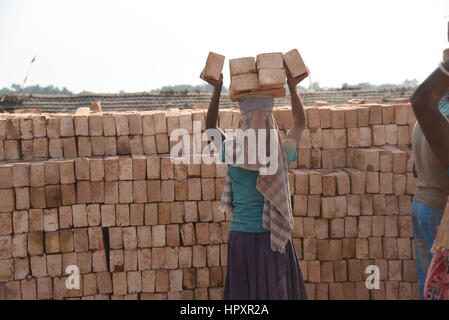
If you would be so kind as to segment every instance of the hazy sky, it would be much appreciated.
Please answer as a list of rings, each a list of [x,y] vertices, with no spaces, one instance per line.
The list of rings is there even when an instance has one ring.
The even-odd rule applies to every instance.
[[[442,58],[442,50],[449,46],[447,39],[447,22],[449,18],[449,0],[330,0],[256,1],[244,0],[208,1],[204,0],[182,1],[165,1],[41,0],[0,0],[0,88],[22,82],[33,55],[37,56],[27,84],[64,86],[75,92],[86,90],[95,92],[146,91],[166,85],[204,83],[198,78],[209,50],[225,55],[227,59],[298,48],[311,71],[313,81],[318,81],[323,86],[339,86],[343,83],[369,82],[374,83],[402,83],[405,78],[422,81],[437,65]],[[225,84],[229,84],[229,67],[226,59],[224,71]]]

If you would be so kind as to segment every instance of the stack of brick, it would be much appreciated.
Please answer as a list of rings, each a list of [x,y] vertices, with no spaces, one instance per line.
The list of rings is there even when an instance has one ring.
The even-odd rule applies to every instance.
[[[226,242],[229,218],[217,209],[227,167],[223,164],[174,165],[169,157],[107,157],[102,158],[79,158],[71,160],[7,164],[0,166],[1,183],[0,188],[0,297],[10,299],[54,299],[69,298],[100,299],[138,298],[143,299],[217,299],[221,297],[227,254]],[[77,265],[81,273],[81,289],[68,291],[65,286],[65,270],[68,265]]]
[[[256,91],[260,88],[259,82],[259,78],[256,67],[256,63],[254,57],[246,57],[242,58],[238,58],[229,60],[230,73],[231,77],[230,91],[230,95],[232,95],[244,92]]]
[[[201,120],[199,131],[204,130],[204,111],[171,110],[166,112],[103,113],[92,115],[2,115],[0,122],[0,144],[8,157],[0,165],[0,299],[221,299],[226,275],[227,239],[230,217],[217,210],[226,173],[225,164],[174,164],[166,154],[171,145],[167,136],[176,128],[185,128],[184,135],[198,140],[192,121]],[[299,149],[299,160],[291,165],[290,179],[295,225],[293,237],[310,299],[411,299],[417,297],[416,270],[410,216],[411,199],[415,188],[409,145],[414,118],[409,103],[388,105],[358,105],[306,107],[307,125]],[[365,286],[365,266],[374,264],[380,267],[381,290],[367,290]],[[65,268],[70,265],[78,266],[81,273],[81,289],[67,291]],[[219,124],[223,129],[236,128],[239,117],[238,110],[220,110]],[[274,114],[283,134],[292,126],[290,107],[275,108]],[[151,153],[144,147],[150,138],[153,148]],[[11,157],[11,145],[15,145],[17,157]]]
[[[291,166],[306,169],[315,169],[322,168],[327,169],[352,167],[355,149],[360,148],[381,148],[385,146],[394,146],[405,151],[410,155],[410,145],[413,126],[416,121],[410,104],[390,104],[386,105],[376,104],[362,104],[358,105],[329,106],[319,107],[306,107],[306,128],[301,139],[299,147],[299,161]],[[290,108],[285,107],[274,110],[274,115],[281,129],[285,132],[294,124]]]
[[[273,53],[265,53],[257,55],[257,60],[251,57],[232,59],[229,62],[230,66],[231,82],[229,91],[231,101],[237,101],[248,96],[256,94],[261,95],[270,95],[274,97],[281,97],[285,96],[286,73],[285,66],[293,78],[297,78],[303,76],[307,76],[309,72],[296,48],[284,54],[279,52]]]
[[[0,114],[0,161],[55,159],[100,156],[131,155],[147,155],[168,154],[170,149],[169,133],[178,128],[183,128],[186,135],[192,135],[194,129],[193,125],[194,121],[199,121],[200,127],[196,130],[204,130],[205,110],[181,110],[174,109],[167,112],[161,111],[98,113],[85,115],[73,114]]]
[[[60,159],[71,159],[80,157],[127,155],[165,155],[169,153],[172,146],[187,137],[190,142],[190,150],[185,149],[185,154],[199,153],[193,147],[195,141],[201,140],[201,133],[205,128],[205,110],[175,109],[165,111],[98,113],[85,115],[71,114],[0,114],[0,161]],[[342,167],[343,151],[348,148],[394,145],[407,148],[410,143],[410,136],[415,119],[409,104],[351,104],[346,105],[306,107],[306,118],[307,126],[301,142],[301,162],[298,166],[306,168],[320,168],[323,161],[323,168]],[[220,110],[219,117],[219,126],[224,129],[237,128],[240,115],[239,109],[229,108]],[[293,125],[290,107],[275,107],[274,115],[280,127],[284,132]],[[171,141],[170,136],[175,129],[182,129],[179,138]]]
[[[259,77],[259,81],[260,89],[264,90],[269,89],[276,89],[283,88],[286,82],[286,75],[283,64],[283,57],[282,53],[267,53],[263,54],[259,54],[257,57],[257,68]]]
[[[319,299],[351,299],[360,298],[383,299],[411,299],[417,296],[416,267],[410,212],[412,196],[414,192],[414,180],[411,173],[407,171],[405,158],[392,152],[377,152],[373,155],[362,151],[363,169],[350,168],[329,170],[321,169],[311,171],[300,169],[292,170],[293,200],[295,228],[293,234],[293,240],[300,256],[302,270],[306,278],[309,297]],[[365,279],[372,273],[364,273],[367,265],[378,265],[380,270],[381,289],[368,291],[365,286]]]
[[[285,96],[285,91],[284,86],[286,82],[286,74],[284,68],[283,57],[282,53],[266,53],[257,55],[257,61],[252,57],[248,57],[233,59],[229,60],[231,79],[230,90],[230,97],[232,101],[236,101],[249,95],[258,94],[268,94],[277,97]]]
[[[295,226],[293,237],[300,256],[301,266],[306,278],[309,297],[317,299],[414,299],[418,297],[418,288],[416,282],[416,263],[410,213],[412,196],[415,192],[415,179],[412,173],[412,161],[410,148],[410,138],[415,119],[410,104],[388,105],[362,105],[354,106],[307,108],[307,126],[300,144],[298,162],[291,167],[301,168],[291,170],[291,188],[294,192],[293,199]],[[367,290],[365,284],[368,274],[364,271],[368,265],[376,265],[380,267],[381,290]],[[287,110],[279,110],[276,117],[282,128],[288,129],[291,125]]]

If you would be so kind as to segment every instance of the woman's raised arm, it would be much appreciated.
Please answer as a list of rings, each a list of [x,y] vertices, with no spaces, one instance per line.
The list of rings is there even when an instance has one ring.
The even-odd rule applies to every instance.
[[[434,153],[445,167],[449,169],[449,122],[439,110],[439,102],[442,97],[449,89],[449,59],[447,59],[417,88],[411,97],[412,106],[418,122],[426,138]]]

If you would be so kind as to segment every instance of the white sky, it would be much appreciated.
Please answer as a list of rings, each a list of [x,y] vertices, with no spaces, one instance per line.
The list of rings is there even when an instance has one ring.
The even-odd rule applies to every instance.
[[[166,85],[204,83],[198,77],[210,50],[232,58],[256,55],[263,52],[286,51],[297,47],[311,70],[313,81],[319,81],[321,86],[339,86],[343,83],[369,82],[374,83],[402,83],[405,78],[422,81],[435,67],[442,58],[442,50],[449,46],[447,39],[447,22],[449,18],[449,0],[295,0],[289,1],[241,0],[211,1],[201,0],[127,1],[79,0],[0,0],[0,88],[22,82],[32,56],[37,55],[27,86],[34,84],[64,86],[75,92],[86,90],[95,92],[146,91]],[[225,84],[229,83],[229,68],[226,60],[224,70]]]

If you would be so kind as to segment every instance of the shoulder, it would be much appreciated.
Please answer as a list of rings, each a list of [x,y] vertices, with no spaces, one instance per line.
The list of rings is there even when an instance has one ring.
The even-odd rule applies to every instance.
[[[285,138],[283,142],[284,143],[284,147],[287,153],[292,151],[296,151],[296,143],[293,139],[289,139]]]
[[[296,142],[294,140],[290,139],[284,139],[284,147],[287,158],[287,162],[290,163],[295,160],[296,160],[297,156]]]

